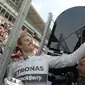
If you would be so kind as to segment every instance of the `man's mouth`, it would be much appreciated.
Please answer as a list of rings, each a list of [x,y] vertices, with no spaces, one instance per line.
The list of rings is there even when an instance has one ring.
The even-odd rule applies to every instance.
[[[29,45],[27,46],[34,46],[31,44]]]

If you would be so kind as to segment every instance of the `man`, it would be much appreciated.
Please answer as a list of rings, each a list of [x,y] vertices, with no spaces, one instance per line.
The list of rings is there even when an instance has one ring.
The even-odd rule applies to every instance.
[[[78,63],[78,64],[77,68],[79,73],[80,78],[78,80],[77,85],[85,85],[85,57],[82,57]]]
[[[17,62],[12,63],[10,66],[9,72],[9,76],[11,76],[21,80],[24,82],[24,85],[47,85],[47,80],[48,76],[47,78],[48,72],[48,67],[53,68],[58,68],[70,66],[75,65],[77,61],[81,59],[82,56],[85,56],[85,43],[80,46],[80,48],[79,48],[74,52],[73,53],[68,55],[69,54],[63,54],[60,56],[52,56],[43,54],[38,56],[37,56],[33,54],[34,46],[32,37],[28,37],[30,36],[27,34],[21,34],[21,35],[18,40],[18,46],[20,50],[22,53],[22,60],[21,60]]]

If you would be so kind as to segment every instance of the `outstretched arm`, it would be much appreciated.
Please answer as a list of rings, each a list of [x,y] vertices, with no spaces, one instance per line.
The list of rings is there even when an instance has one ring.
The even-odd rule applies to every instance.
[[[63,67],[72,66],[76,64],[77,62],[78,61],[79,61],[81,57],[85,56],[85,43],[81,45],[77,50],[70,54],[64,54],[60,56],[52,56],[46,55],[48,58],[48,63],[51,68],[59,68]]]

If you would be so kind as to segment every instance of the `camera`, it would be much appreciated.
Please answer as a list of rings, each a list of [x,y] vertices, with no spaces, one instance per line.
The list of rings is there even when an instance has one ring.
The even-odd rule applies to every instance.
[[[77,81],[78,75],[77,70],[76,72],[75,66],[71,66],[73,67],[62,68],[58,69],[49,69],[48,79],[52,84],[53,85],[64,85],[62,84],[67,85],[72,85],[72,82],[76,83],[75,82]]]

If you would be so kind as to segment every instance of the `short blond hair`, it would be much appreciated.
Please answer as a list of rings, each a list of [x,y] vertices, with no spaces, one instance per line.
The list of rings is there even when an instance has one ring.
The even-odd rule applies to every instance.
[[[32,38],[33,38],[32,35],[31,35],[28,33],[21,33],[20,36],[17,41],[17,45],[20,45],[21,43],[21,39],[26,36],[28,36]]]

